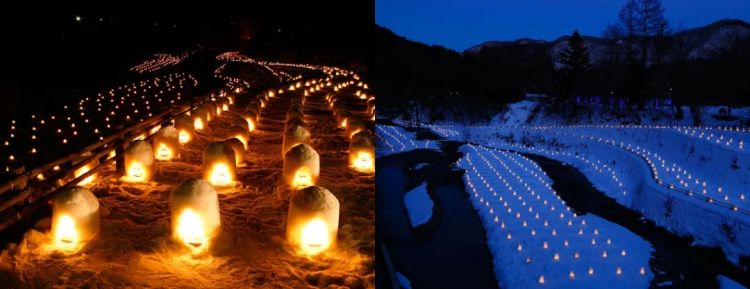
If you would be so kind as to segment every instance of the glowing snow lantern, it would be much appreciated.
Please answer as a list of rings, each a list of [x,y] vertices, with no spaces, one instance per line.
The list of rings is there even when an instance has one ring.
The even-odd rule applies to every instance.
[[[125,174],[122,179],[127,182],[147,182],[151,180],[154,166],[154,152],[151,145],[146,140],[139,140],[130,144],[126,149],[124,153]]]
[[[194,129],[194,123],[192,119],[187,115],[182,115],[177,117],[174,122],[174,126],[178,131],[178,140],[180,144],[185,144],[191,140]]]
[[[90,170],[99,165],[98,159],[92,159],[85,164],[74,171],[74,178],[78,178],[86,173]],[[94,182],[97,178],[97,174],[95,173],[85,178],[78,183],[79,186],[85,186],[90,184]],[[84,161],[93,155],[89,152],[86,152],[75,158],[72,162],[74,165]]]
[[[244,144],[238,139],[236,138],[231,138],[226,140],[225,139],[225,143],[232,148],[235,154],[235,162],[238,166],[244,162],[244,158],[245,148]]]
[[[172,159],[177,155],[179,148],[179,133],[177,129],[171,126],[169,126],[161,130],[154,136],[153,141],[154,155],[156,160],[163,160],[167,161]]]
[[[193,180],[186,181],[181,184],[171,193],[170,198],[172,233],[174,239],[196,252],[201,252],[207,249],[210,245],[211,240],[220,233],[220,212],[217,193],[213,187],[204,180]]]
[[[241,141],[245,149],[249,148],[248,147],[248,143],[249,135],[248,131],[244,128],[240,126],[233,126],[229,128],[228,133],[228,137],[231,138],[235,138]]]
[[[294,189],[315,185],[319,176],[319,155],[309,144],[298,144],[290,149],[286,154],[284,160],[282,172],[283,180]]]
[[[73,187],[62,191],[56,195],[53,201],[52,224],[52,235],[54,244],[57,248],[64,249],[76,249],[80,243],[91,239],[99,230],[99,203],[97,199],[91,191],[85,188],[79,187]]]
[[[353,117],[348,122],[346,126],[346,130],[347,134],[350,138],[355,134],[359,132],[367,129],[367,123],[359,118]]]
[[[224,186],[232,184],[236,177],[236,158],[235,151],[227,144],[223,142],[210,143],[203,155],[203,161],[204,179],[208,180],[212,185],[219,186]]]
[[[207,123],[210,118],[208,110],[205,106],[202,106],[192,111],[191,116],[191,117],[193,121],[193,126],[195,130],[203,130],[207,124]]]
[[[373,172],[374,170],[375,145],[371,137],[367,137],[368,133],[359,133],[357,137],[352,139],[349,148],[349,164],[358,171],[365,172]]]
[[[253,111],[245,111],[242,115],[242,116],[245,120],[247,122],[248,126],[250,132],[254,131],[257,127],[258,121],[257,113]]]
[[[311,137],[310,133],[304,126],[298,125],[293,125],[287,129],[283,137],[282,144],[282,149],[281,153],[283,158],[285,156],[287,151],[293,147],[299,144],[311,144]]]
[[[339,215],[339,203],[336,197],[325,188],[314,186],[310,186],[295,192],[291,198],[287,217],[286,234],[288,242],[293,246],[298,248],[301,253],[308,255],[315,255],[320,253],[331,247],[335,244],[338,229]]]

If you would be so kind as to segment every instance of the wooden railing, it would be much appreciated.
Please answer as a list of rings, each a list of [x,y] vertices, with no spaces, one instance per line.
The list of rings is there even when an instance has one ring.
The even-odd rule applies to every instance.
[[[125,147],[132,141],[140,135],[145,134],[147,139],[154,134],[150,132],[156,127],[169,125],[177,116],[190,111],[196,107],[210,100],[210,97],[195,98],[189,104],[177,105],[167,110],[107,137],[76,152],[50,162],[21,174],[0,186],[0,198],[13,193],[17,194],[0,203],[0,217],[4,218],[0,224],[0,232],[32,213],[48,202],[57,192],[74,186],[113,162],[122,159]],[[96,160],[97,164],[76,178],[75,171],[84,166],[93,164]],[[119,161],[117,171],[122,172],[122,161]],[[110,157],[110,152],[115,151],[114,157]],[[13,212],[9,212],[11,208],[16,210]]]

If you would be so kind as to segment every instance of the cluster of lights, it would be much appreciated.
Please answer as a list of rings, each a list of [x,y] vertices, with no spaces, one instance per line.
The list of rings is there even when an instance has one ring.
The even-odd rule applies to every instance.
[[[627,251],[624,245],[609,237],[603,229],[596,227],[597,221],[578,216],[569,209],[552,188],[544,172],[533,162],[524,157],[514,153],[483,148],[470,145],[470,151],[459,161],[459,165],[466,170],[465,181],[470,192],[472,204],[485,220],[485,226],[492,243],[508,249],[492,252],[503,256],[495,256],[511,263],[526,265],[519,267],[508,268],[508,270],[527,270],[530,276],[536,276],[526,284],[536,283],[583,282],[605,278],[615,280],[624,280],[629,278],[634,282],[649,282],[643,276],[647,274],[646,263],[648,254],[633,254]],[[539,274],[551,266],[559,266],[562,276]]]
[[[154,72],[158,71],[166,67],[171,66],[177,65],[192,54],[195,52],[187,52],[180,54],[176,55],[170,54],[155,54],[150,58],[145,60],[141,63],[134,66],[130,68],[130,70],[141,74],[145,73]]]
[[[383,125],[376,125],[376,136],[379,141],[377,142],[378,154],[389,154],[403,152],[418,149],[427,149],[436,147],[436,143],[429,140],[422,141],[416,140],[413,133],[407,132],[404,130],[395,126]]]
[[[701,178],[696,174],[689,171],[675,162],[671,162],[656,152],[648,149],[644,146],[630,143],[622,140],[618,140],[611,136],[607,135],[602,136],[598,135],[587,135],[575,130],[567,130],[558,128],[551,132],[548,128],[537,127],[536,130],[541,130],[561,136],[571,137],[580,141],[590,141],[610,146],[624,150],[637,156],[645,161],[649,167],[653,178],[655,182],[670,190],[675,191],[685,196],[703,199],[707,204],[722,206],[728,208],[733,211],[745,213],[750,213],[750,205],[744,192],[728,192],[723,189],[721,185],[711,186],[707,178]],[[601,130],[597,132],[605,132]]]
[[[11,165],[19,160],[18,156],[23,156],[39,154],[42,144],[59,144],[64,146],[74,144],[83,146],[82,141],[89,141],[102,140],[110,133],[118,131],[122,127],[137,121],[142,121],[167,109],[183,101],[182,92],[198,85],[197,81],[193,76],[183,73],[173,73],[122,85],[99,93],[94,96],[83,97],[71,104],[63,106],[61,110],[55,111],[45,114],[32,113],[29,120],[23,119],[11,120],[8,137],[1,143],[8,153],[5,168],[6,172],[11,170]],[[28,138],[28,141],[22,141],[18,138]]]

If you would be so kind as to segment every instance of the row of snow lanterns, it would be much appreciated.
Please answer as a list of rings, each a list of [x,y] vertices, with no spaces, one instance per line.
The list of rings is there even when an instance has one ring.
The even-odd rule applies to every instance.
[[[95,180],[97,175],[93,174],[77,183],[78,186],[68,189],[58,194],[53,202],[53,214],[52,233],[54,244],[60,249],[76,249],[85,241],[94,236],[98,230],[98,202],[90,190],[80,186],[87,186]],[[146,134],[137,137],[125,150],[123,157],[125,171],[121,181],[138,183],[151,181],[156,160],[168,161],[176,157],[180,145],[189,142],[192,137],[195,122],[187,115],[181,115],[175,119],[174,126],[165,127],[157,126],[148,132],[153,135],[153,145],[144,139]],[[204,248],[205,242],[198,243],[188,235],[198,232],[212,232],[212,226],[218,226],[216,214],[210,212],[211,204],[205,201],[211,193],[216,194],[212,187],[208,190],[203,189],[203,181],[188,181],[176,189],[172,197],[174,233],[178,240],[191,240],[185,243],[198,250]],[[207,120],[228,109],[228,105],[233,102],[233,97],[229,96],[207,103],[192,111],[191,116],[199,115]],[[178,211],[181,204],[180,194],[185,194],[189,195],[193,194],[201,203],[192,211]],[[74,171],[74,178],[80,177],[98,164],[98,160],[94,159]],[[215,147],[209,146],[204,157],[204,162],[212,163]],[[89,158],[92,154],[85,154],[73,160],[75,165]],[[231,152],[231,164],[235,163],[234,152]],[[205,169],[211,166],[204,165],[204,171],[210,171]],[[204,238],[210,238],[212,234],[207,234]],[[115,157],[111,152],[110,157]]]
[[[334,245],[338,229],[339,211],[339,203],[335,196],[323,187],[316,186],[319,177],[320,169],[319,153],[312,147],[311,135],[304,120],[303,108],[304,104],[304,95],[292,100],[289,109],[286,114],[285,126],[281,150],[283,159],[282,178],[290,188],[297,191],[291,197],[287,219],[286,236],[289,243],[305,254],[312,255],[318,254]]]
[[[608,139],[600,137],[596,138],[594,136],[578,135],[570,133],[563,133],[563,135],[585,138],[602,143],[615,146],[635,154],[645,159],[651,170],[656,181],[660,184],[664,183],[663,178],[659,176],[659,168],[664,169],[665,174],[672,175],[685,190],[688,190],[687,195],[692,196],[695,194],[688,188],[693,178],[691,174],[685,169],[680,168],[676,163],[672,163],[671,168],[666,165],[666,160],[657,153],[648,150],[639,146],[634,147],[621,141],[618,145],[613,139]],[[697,186],[702,183],[702,188],[699,189],[709,203],[714,203],[714,199],[708,195],[707,184],[705,180],[701,182],[697,177],[692,181]],[[737,204],[731,204],[729,208],[733,211],[739,211]],[[724,193],[723,199],[726,203],[730,201],[729,195]],[[722,186],[717,186],[716,193],[723,193]],[[744,194],[740,193],[739,200],[743,202],[746,198]],[[675,184],[668,184],[670,189],[675,189]]]
[[[330,94],[325,97],[336,121],[345,131],[350,140],[349,151],[349,164],[356,170],[362,172],[374,172],[375,151],[374,136],[367,121],[351,112],[349,107],[342,98]],[[374,120],[374,97],[365,97],[367,109],[365,113],[372,116],[372,120]],[[334,89],[335,92],[346,86],[338,85]],[[364,96],[365,94],[359,91],[355,94]]]
[[[523,201],[522,194],[516,194],[516,192],[504,177],[497,172],[491,164],[476,147],[472,146],[476,154],[493,173],[501,180],[508,190],[513,192],[513,197],[504,198],[502,195],[498,198],[508,209],[508,214],[512,212],[512,208],[508,206],[510,200],[517,199],[523,207],[527,201]],[[472,191],[474,198],[479,198],[479,202],[489,207],[489,213],[494,215],[504,210],[493,210],[494,206],[490,206],[490,202],[483,197],[477,189],[483,186],[475,186],[468,174],[466,176],[466,183]],[[482,181],[482,185],[494,194],[486,198],[497,198],[498,194],[483,175],[472,162],[469,154],[464,159],[470,167],[474,174]],[[532,196],[536,195],[536,199],[539,200],[541,196],[537,194],[516,174],[499,158],[493,153],[489,154],[507,171],[530,192]],[[532,173],[546,189],[555,194],[554,190],[539,176],[544,173],[535,163],[533,169],[541,171],[540,175],[532,170]],[[496,215],[493,222],[499,223],[502,230],[506,227],[505,222],[500,222],[500,217]],[[545,227],[552,225],[552,237],[557,235],[554,224],[550,224],[545,219],[544,224]],[[618,265],[615,270],[616,275],[622,275],[624,270]],[[529,170],[516,160],[511,159],[516,165],[522,167],[524,171],[529,172]],[[575,272],[571,270],[568,275],[569,279],[575,280],[576,276]],[[540,284],[545,284],[545,280],[544,275],[540,275],[537,281]],[[645,268],[642,266],[637,270],[640,275],[646,275]],[[553,257],[554,262],[560,262],[560,254],[555,253]],[[589,276],[594,275],[594,269],[590,266],[586,272]],[[545,241],[543,244],[543,249],[548,250],[551,246]],[[524,247],[518,243],[517,248],[518,252],[522,252]],[[577,259],[581,258],[581,254],[576,251],[573,257]],[[608,255],[606,249],[602,253],[602,258],[607,258]],[[618,255],[626,256],[626,251],[623,249]],[[506,239],[512,241],[512,235],[508,233]],[[564,240],[564,246],[567,248],[569,244],[568,240]],[[567,226],[573,226],[572,220],[568,220]],[[527,227],[527,221],[523,220],[523,228]],[[526,263],[530,263],[532,258],[526,257]],[[516,212],[515,217],[520,219],[520,212]],[[592,238],[591,245],[593,246],[597,243]],[[536,235],[535,230],[531,229],[532,236]],[[606,244],[611,244],[611,239],[607,239]],[[595,229],[593,234],[598,235],[598,230]],[[585,225],[585,220],[581,220],[581,225]],[[527,158],[520,156],[523,159],[531,163]],[[582,234],[582,229],[579,229],[578,235]],[[543,205],[547,206],[547,201],[545,200]],[[532,209],[529,205],[529,213]],[[535,218],[539,218],[538,212]],[[484,149],[485,153],[490,150]],[[564,201],[561,205],[565,207]],[[562,221],[563,214],[560,215]],[[578,216],[573,214],[574,218]],[[554,206],[550,208],[554,210]]]
[[[31,114],[31,148],[28,153],[35,154],[39,152],[34,144],[40,135],[46,132],[55,133],[61,135],[60,140],[63,144],[67,144],[71,138],[79,137],[79,130],[82,125],[90,124],[90,117],[98,115],[104,117],[105,123],[98,128],[92,126],[92,131],[100,140],[104,138],[103,134],[112,127],[116,115],[115,111],[122,107],[129,106],[138,114],[139,108],[144,112],[150,112],[142,115],[152,116],[151,105],[146,97],[146,93],[154,91],[150,95],[154,102],[160,103],[164,100],[172,104],[177,100],[181,99],[180,93],[173,94],[171,99],[161,97],[166,93],[182,87],[182,82],[187,79],[194,79],[190,75],[178,74],[171,74],[165,77],[157,77],[152,80],[122,85],[103,94],[99,93],[95,98],[88,97],[80,99],[76,106],[65,105],[63,115],[52,114],[47,116]],[[11,140],[17,137],[17,121],[11,120],[9,139],[3,142],[4,147],[11,146]],[[104,111],[103,103],[112,106],[109,112]],[[135,100],[130,100],[126,102],[126,98],[138,96],[140,90],[142,94]],[[114,95],[117,90],[123,94],[118,100]],[[93,108],[85,105],[92,100],[96,102]],[[15,160],[16,156],[12,154],[7,159],[11,162]],[[125,115],[124,119],[131,120],[130,115]],[[10,165],[5,170],[10,171]],[[167,88],[159,88],[163,85]],[[57,123],[58,129],[54,128]],[[139,102],[136,107],[136,101]]]

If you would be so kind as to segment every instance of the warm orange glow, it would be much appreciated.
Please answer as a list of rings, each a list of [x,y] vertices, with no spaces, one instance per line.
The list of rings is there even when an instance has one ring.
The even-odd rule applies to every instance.
[[[221,186],[224,185],[228,185],[233,182],[230,170],[228,165],[224,163],[217,163],[213,165],[211,170],[209,182],[213,185]]]
[[[247,150],[248,148],[248,141],[245,136],[244,136],[240,134],[232,136],[233,138],[237,138],[240,142],[242,142],[244,149]]]
[[[54,241],[57,246],[63,248],[74,248],[78,240],[78,232],[76,231],[74,219],[68,215],[61,215],[57,220],[55,228],[53,228],[54,234]]]
[[[74,174],[74,178],[77,178],[86,173],[91,169],[90,165],[85,165],[75,170]],[[96,180],[96,174],[93,174],[78,183],[78,185],[83,186],[90,184],[95,180]]]
[[[341,122],[340,126],[343,128],[346,128],[347,126],[347,118],[344,118]]]
[[[178,218],[176,226],[177,237],[184,244],[196,251],[198,251],[206,247],[208,243],[208,238],[204,231],[204,223],[200,216],[190,209],[184,209]]]
[[[189,142],[191,137],[189,132],[184,130],[181,130],[179,133],[178,139],[180,144],[185,144]]]
[[[360,151],[362,152],[358,152],[356,157],[353,161],[352,166],[357,170],[363,172],[369,172],[374,171],[374,162],[372,154],[368,152]]]
[[[254,131],[256,126],[255,125],[255,121],[252,121],[254,120],[247,118],[249,119],[246,119],[248,123],[248,127],[250,132]]]
[[[313,219],[304,226],[301,231],[301,237],[300,248],[304,254],[314,255],[318,254],[330,247],[331,243],[328,226],[322,219]]]
[[[158,160],[171,160],[173,157],[173,151],[164,143],[159,143],[158,146],[157,152],[155,158]]]
[[[292,186],[295,188],[303,188],[314,185],[313,184],[313,182],[311,174],[308,168],[306,167],[300,167],[296,172],[293,179]]]
[[[228,111],[229,109],[229,105],[227,104],[223,104],[222,106],[222,110],[224,111]]]
[[[202,130],[204,128],[204,124],[202,119],[200,118],[196,118],[194,121],[194,128],[197,130]]]
[[[128,182],[147,182],[148,173],[147,169],[141,163],[136,161],[132,161],[132,162],[126,165],[126,175],[123,179]]]

